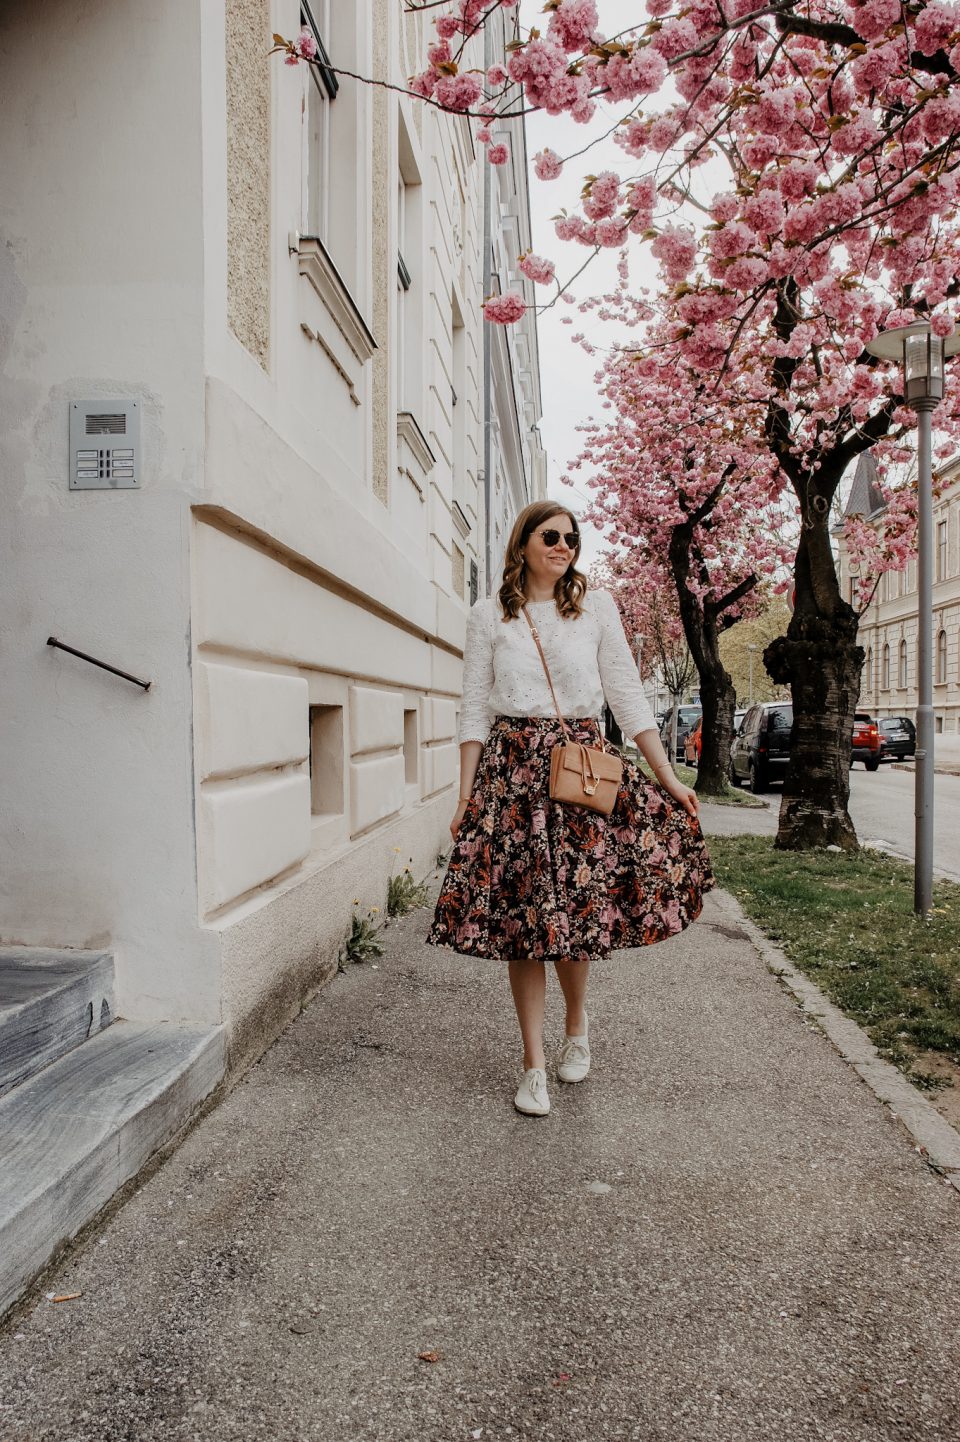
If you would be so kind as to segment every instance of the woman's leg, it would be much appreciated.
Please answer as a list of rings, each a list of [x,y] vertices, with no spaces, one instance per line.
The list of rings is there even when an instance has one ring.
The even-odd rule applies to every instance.
[[[556,972],[566,1003],[566,1015],[565,1032],[567,1036],[583,1036],[586,1030],[586,1024],[584,1007],[589,973],[589,961],[572,961],[569,957],[556,961]]]
[[[524,1070],[535,1068],[545,1069],[545,1057],[543,1045],[543,1031],[545,1008],[546,982],[544,962],[534,960],[511,960],[508,964],[511,989],[524,1046]]]

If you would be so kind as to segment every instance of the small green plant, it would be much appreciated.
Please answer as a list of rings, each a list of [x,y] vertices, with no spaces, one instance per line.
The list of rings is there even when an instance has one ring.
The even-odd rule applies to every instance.
[[[387,898],[387,912],[390,917],[402,916],[414,909],[425,905],[428,897],[428,889],[425,883],[415,881],[409,865],[398,874],[389,878]]]
[[[361,963],[383,954],[383,945],[377,936],[377,928],[374,919],[376,907],[365,918],[353,913],[351,931],[344,944],[344,959],[352,963]]]

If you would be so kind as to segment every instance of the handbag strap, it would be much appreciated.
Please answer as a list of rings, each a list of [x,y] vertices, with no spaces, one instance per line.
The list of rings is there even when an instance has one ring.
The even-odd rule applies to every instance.
[[[525,605],[520,608],[529,627],[540,658],[561,727],[571,742],[577,744],[561,712],[546,659],[540,640],[538,631],[534,625]]]

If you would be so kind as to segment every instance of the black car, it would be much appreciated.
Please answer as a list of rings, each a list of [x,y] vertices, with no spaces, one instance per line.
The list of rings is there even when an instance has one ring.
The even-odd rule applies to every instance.
[[[881,743],[881,760],[914,756],[916,749],[916,731],[914,723],[909,717],[885,717],[878,721]]]
[[[682,705],[678,708],[676,753],[674,760],[682,762],[684,758],[684,743],[688,735],[702,715],[702,705]],[[670,736],[672,723],[672,709],[666,713],[660,728],[660,734],[661,740],[669,755]]]
[[[762,702],[749,708],[731,746],[729,779],[736,786],[747,780],[753,793],[766,792],[771,780],[782,780],[785,775],[789,759],[791,734],[793,721],[793,710],[791,702]]]

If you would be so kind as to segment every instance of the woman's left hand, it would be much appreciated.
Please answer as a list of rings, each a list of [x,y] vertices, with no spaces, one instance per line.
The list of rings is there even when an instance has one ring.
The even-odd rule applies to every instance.
[[[681,782],[675,774],[671,773],[669,777],[664,777],[661,781],[664,790],[670,795],[694,818],[698,817],[699,809],[699,799],[696,792]]]

